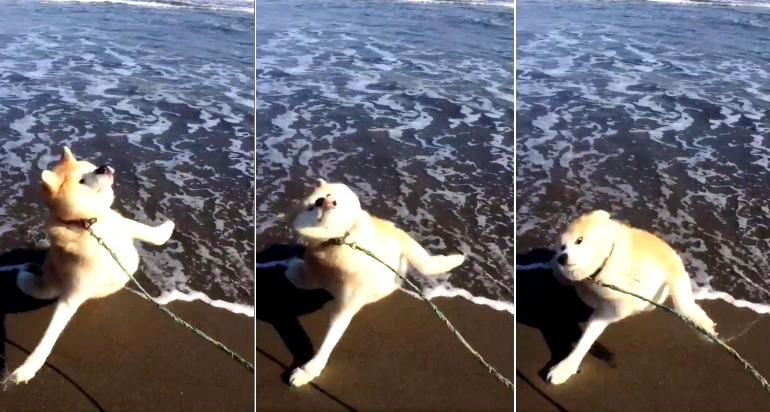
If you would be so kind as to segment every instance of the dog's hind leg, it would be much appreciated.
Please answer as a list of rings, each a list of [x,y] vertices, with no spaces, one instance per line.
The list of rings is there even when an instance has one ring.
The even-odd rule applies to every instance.
[[[576,346],[568,356],[549,370],[547,377],[547,381],[552,384],[561,384],[577,372],[578,368],[584,357],[598,338],[608,325],[617,320],[617,315],[615,315],[611,309],[600,307],[590,317],[583,333]]]
[[[60,299],[56,304],[53,316],[49,325],[43,337],[36,347],[22,365],[4,379],[3,383],[25,383],[32,379],[39,369],[43,366],[59,336],[82,302],[81,300],[69,299]]]
[[[61,290],[50,282],[47,282],[43,275],[37,275],[26,270],[20,270],[17,277],[17,287],[25,294],[36,299],[43,300],[49,300],[54,299],[59,296]]]
[[[461,254],[445,255],[438,255],[432,256],[416,241],[410,237],[407,233],[402,231],[400,241],[403,254],[414,267],[417,271],[424,275],[434,275],[444,273],[449,271],[463,263],[465,257]]]
[[[300,367],[293,370],[289,378],[289,383],[293,386],[301,386],[315,379],[321,372],[324,368],[332,351],[344,333],[353,317],[363,305],[353,299],[348,299],[336,304],[331,315],[330,324],[329,328],[323,342],[318,351],[312,359]]]
[[[690,279],[686,272],[682,271],[679,275],[675,276],[673,280],[669,280],[669,289],[676,309],[686,316],[696,324],[712,334],[716,335],[715,326],[716,324],[695,301],[692,292],[692,288]]]

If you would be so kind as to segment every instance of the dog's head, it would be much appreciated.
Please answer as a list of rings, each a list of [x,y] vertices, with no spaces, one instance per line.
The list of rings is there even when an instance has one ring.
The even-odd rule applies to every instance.
[[[343,183],[328,183],[319,178],[312,193],[303,200],[295,214],[293,221],[293,227],[303,237],[315,240],[324,240],[343,236],[353,228],[362,211],[359,200],[355,193]]]
[[[98,167],[87,161],[78,161],[72,153],[66,146],[59,162],[50,170],[43,171],[41,177],[44,195],[46,203],[53,215],[62,220],[69,220],[86,219],[99,217],[109,210],[114,199],[114,195],[112,187],[114,170],[106,165]]]
[[[571,281],[580,281],[588,277],[602,265],[612,249],[617,227],[616,223],[611,219],[609,212],[598,210],[581,216],[569,224],[567,228],[560,236],[557,247],[556,262],[562,274]]]

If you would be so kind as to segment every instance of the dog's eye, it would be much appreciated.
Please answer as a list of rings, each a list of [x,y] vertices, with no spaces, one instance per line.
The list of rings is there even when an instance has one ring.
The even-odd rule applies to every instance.
[[[575,244],[580,245],[582,243],[583,239],[583,237],[580,237],[576,239]]]
[[[79,183],[81,184],[85,184],[85,179],[80,179]]]

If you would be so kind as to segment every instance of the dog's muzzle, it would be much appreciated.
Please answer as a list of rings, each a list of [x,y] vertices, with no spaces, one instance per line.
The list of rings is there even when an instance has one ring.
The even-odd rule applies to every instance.
[[[314,206],[317,207],[323,208],[324,211],[332,209],[336,207],[337,205],[337,201],[335,200],[331,200],[329,199],[330,195],[327,195],[327,197],[320,197],[315,201]]]
[[[103,165],[99,167],[94,171],[94,174],[100,175],[105,174],[109,175],[113,175],[115,171],[113,168],[107,165]]]

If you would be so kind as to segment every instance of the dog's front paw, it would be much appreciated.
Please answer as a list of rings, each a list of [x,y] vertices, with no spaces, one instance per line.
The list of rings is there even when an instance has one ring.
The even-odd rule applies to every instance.
[[[693,321],[698,325],[712,335],[709,338],[700,333],[697,334],[700,339],[706,342],[711,343],[713,342],[712,337],[718,337],[718,333],[715,329],[716,323],[711,320],[711,319],[704,315],[703,317]]]
[[[460,265],[464,262],[465,258],[462,254],[454,254],[452,255],[436,255],[431,257],[417,270],[426,275],[435,275],[444,274],[448,277],[448,272]]]
[[[550,369],[547,376],[547,381],[552,384],[556,385],[564,383],[567,379],[576,373],[578,368],[578,364],[572,362],[568,359],[565,359]]]
[[[157,243],[159,245],[165,244],[170,238],[173,232],[175,227],[175,223],[169,220],[157,227],[158,232]]]
[[[315,373],[302,367],[296,367],[292,372],[289,378],[289,382],[291,386],[298,387],[306,384],[310,382],[317,377],[319,373]]]
[[[33,378],[42,365],[30,364],[25,363],[15,370],[4,379],[2,383],[5,384],[17,384],[26,383]]]
[[[465,260],[465,256],[461,254],[452,254],[454,255],[450,255],[446,256],[447,261],[453,268],[461,265]]]
[[[715,337],[717,337],[718,333],[715,328],[716,327],[716,323],[711,320],[712,319],[707,318],[703,320],[701,324],[704,329],[708,332]]]

